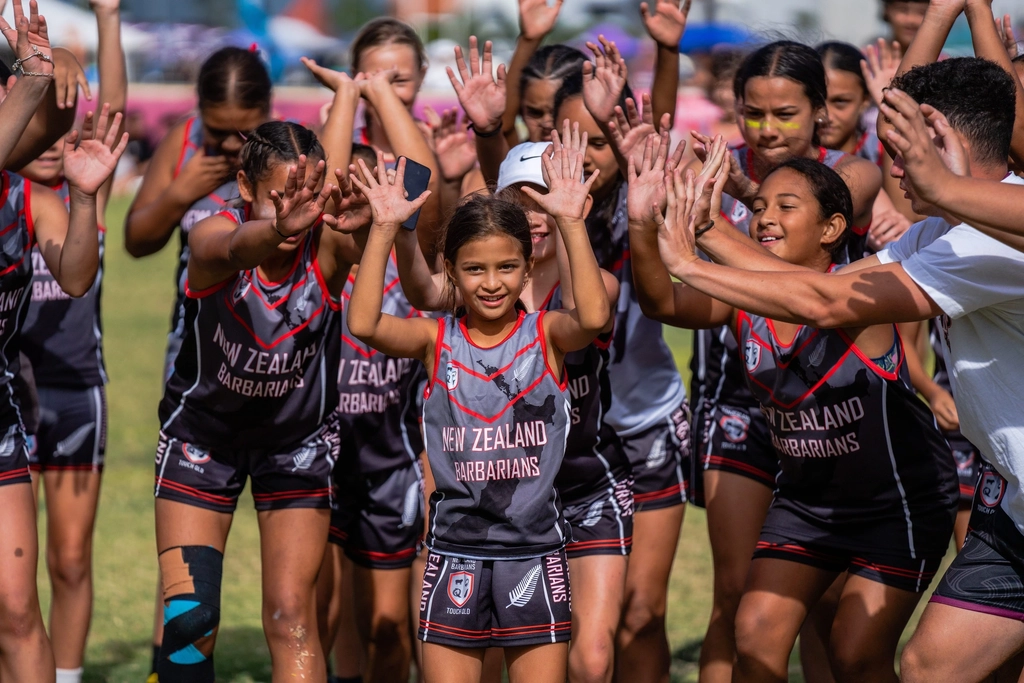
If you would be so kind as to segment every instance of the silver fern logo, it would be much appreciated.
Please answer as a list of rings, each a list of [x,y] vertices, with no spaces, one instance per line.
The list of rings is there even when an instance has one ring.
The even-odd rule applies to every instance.
[[[521,382],[523,377],[531,370],[536,360],[536,355],[529,355],[517,367],[514,372],[514,378],[516,382]]]
[[[17,442],[16,438],[18,429],[17,425],[11,425],[0,443],[0,459],[10,458],[14,453],[16,448]]]
[[[78,428],[67,437],[56,444],[55,455],[59,457],[64,457],[72,455],[79,450],[84,443],[86,438],[95,427],[95,423],[88,423]]]
[[[820,365],[824,358],[827,346],[826,339],[822,338],[814,349],[809,358],[809,363],[812,367],[816,367]]]
[[[601,520],[604,504],[604,500],[598,500],[590,505],[581,524],[583,527],[593,527]]]
[[[403,507],[402,520],[398,528],[407,528],[412,527],[416,523],[420,516],[421,504],[422,496],[420,483],[417,481],[409,486],[405,494]]]
[[[506,609],[513,606],[518,607],[525,607],[530,601],[536,589],[543,568],[538,564],[529,570],[529,571],[509,594],[510,603],[506,607]]]
[[[305,445],[292,457],[294,465],[292,472],[300,470],[308,470],[314,461],[317,451],[316,445]]]
[[[668,434],[665,434],[654,441],[645,462],[646,469],[655,469],[663,465],[666,461],[668,456],[667,447]]]

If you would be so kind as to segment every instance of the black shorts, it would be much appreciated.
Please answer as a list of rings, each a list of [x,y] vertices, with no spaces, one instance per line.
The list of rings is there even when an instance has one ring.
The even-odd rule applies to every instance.
[[[703,470],[716,470],[728,472],[746,477],[773,489],[780,468],[777,454],[772,445],[767,424],[758,408],[719,405],[710,407],[694,420],[694,456],[699,469],[691,479],[690,500],[700,506],[704,506]]]
[[[1001,478],[990,481],[990,494],[982,504],[989,505],[989,511],[968,536],[964,545],[941,579],[930,601],[958,608],[1024,621],[1024,537],[1010,518],[998,504],[1006,487]]]
[[[0,486],[24,483],[31,483],[31,475],[28,462],[28,446],[26,436],[17,415],[12,412],[0,425],[0,452]]]
[[[754,559],[779,559],[798,563],[837,573],[847,572],[888,586],[915,593],[924,593],[942,562],[942,556],[926,558],[897,557],[864,552],[856,553],[830,546],[827,542],[815,543],[791,539],[779,534],[762,531],[754,553]]]
[[[566,556],[570,558],[598,555],[629,555],[632,544],[633,516],[633,479],[625,479],[584,501],[563,505],[564,520],[570,525],[572,538],[566,547]]]
[[[634,482],[633,490],[636,512],[661,509],[686,504],[686,473],[689,469],[690,441],[689,406],[684,402],[660,423],[631,436],[620,437],[624,451],[632,467]]]
[[[256,509],[260,511],[297,508],[330,509],[334,498],[332,471],[338,452],[337,431],[327,425],[309,437],[283,448],[272,450],[212,450],[171,437],[161,431],[156,454],[155,497],[225,513],[233,512],[248,477],[252,477],[252,491]]]
[[[107,409],[105,389],[102,385],[85,389],[37,387],[40,406],[40,422],[36,434],[29,437],[30,447],[29,462],[33,471],[86,471],[99,472],[103,469],[107,432]]]
[[[334,468],[338,502],[332,513],[329,540],[343,548],[347,557],[357,564],[373,569],[397,569],[411,566],[421,547],[424,523],[423,477],[418,463],[410,462],[410,466],[382,472],[361,474],[339,464]]]
[[[981,475],[982,459],[979,451],[971,447],[966,448],[954,446],[952,452],[956,464],[959,483],[961,510],[969,507],[973,501],[978,482]]]
[[[482,560],[464,559],[429,552],[424,572],[420,603],[419,640],[460,648],[519,647],[570,641],[571,628],[569,576],[565,552],[560,550],[547,556],[523,560]]]

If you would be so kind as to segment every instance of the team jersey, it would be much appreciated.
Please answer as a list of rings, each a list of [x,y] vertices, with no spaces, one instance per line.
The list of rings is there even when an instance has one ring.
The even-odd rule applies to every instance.
[[[424,433],[427,453],[437,489],[430,498],[430,516],[426,543],[434,552],[474,559],[513,559],[543,556],[563,547],[569,535],[554,482],[564,456],[571,417],[570,395],[564,377],[559,380],[547,362],[543,323],[544,311],[528,314],[520,310],[517,322],[505,340],[490,348],[481,348],[471,341],[463,317],[448,315],[439,320],[434,363],[424,402]]]
[[[187,267],[189,258],[188,236],[191,229],[200,221],[223,211],[232,203],[240,200],[237,181],[232,179],[219,187],[212,193],[196,201],[186,212],[180,221],[179,230],[179,255],[176,273],[176,297],[171,320],[171,335],[179,340],[183,338],[186,332],[184,324],[185,320]],[[174,176],[177,177],[186,163],[203,147],[203,132],[201,120],[196,116],[188,119],[185,125],[185,134],[184,143],[174,170]]]
[[[202,291],[187,290],[185,338],[159,408],[162,431],[169,437],[207,448],[279,450],[315,432],[338,404],[338,361],[340,353],[340,303],[331,299],[316,256],[315,234],[312,230],[297,247],[293,269],[278,282],[267,281],[256,269],[243,271],[228,280]],[[233,210],[220,214],[241,224],[246,218],[243,211]]]
[[[883,166],[883,162],[887,154],[880,140],[873,125],[862,133],[854,150],[852,155],[868,160],[875,164],[880,168]]]
[[[593,496],[628,478],[631,468],[614,428],[604,419],[612,402],[612,396],[608,370],[610,335],[602,335],[586,348],[566,354],[563,361],[568,380],[568,385],[571,401],[571,418],[565,456],[555,481],[562,503],[567,506]],[[563,308],[561,285],[556,285],[541,308],[549,311]]]
[[[351,335],[347,326],[347,316],[343,316],[338,380],[339,390],[338,416],[343,466],[355,468],[362,473],[377,472],[403,467],[417,461],[423,445],[419,421],[418,388],[427,377],[422,364],[414,359],[390,357],[366,345]],[[395,260],[388,260],[381,312],[401,318],[421,317],[421,313],[408,302],[402,290]],[[342,296],[343,306],[350,298],[355,276],[350,275]]]
[[[632,436],[662,421],[677,409],[687,396],[672,354],[663,338],[661,324],[645,316],[640,307],[634,286],[628,238],[627,187],[623,182],[619,187],[613,203],[609,202],[605,209],[592,212],[586,222],[589,236],[600,266],[616,276],[620,284],[620,293],[615,314],[615,330],[610,352],[609,375],[613,397],[612,404],[606,416],[607,421],[621,437]]]
[[[0,400],[0,420],[5,426],[19,420],[12,381],[19,368],[18,356],[21,344],[20,331],[26,312],[32,276],[31,250],[35,242],[34,227],[31,215],[31,183],[21,176],[0,170],[0,384],[6,400]]]
[[[72,298],[63,291],[47,266],[37,245],[32,250],[33,275],[31,297],[23,332],[22,350],[32,363],[37,386],[85,389],[105,384],[107,380],[103,357],[100,306],[104,256],[105,229],[100,225],[98,234],[99,242],[99,268],[95,281],[85,295],[80,298]],[[68,207],[69,203],[68,183],[64,181],[54,189]]]
[[[732,330],[727,326],[706,330],[697,330],[694,334],[694,354],[691,364],[692,377],[691,394],[695,401],[703,401],[704,405],[712,406],[721,404],[745,408],[756,407],[758,403],[748,390],[740,354]],[[722,217],[746,235],[749,235],[752,212],[745,204],[727,195],[722,196]],[[754,169],[753,151],[745,145],[731,152],[746,175],[756,182],[761,182]],[[834,169],[847,155],[842,152],[820,148],[818,161]]]
[[[863,354],[843,330],[820,330],[801,326],[790,344],[780,343],[771,320],[739,312],[736,333],[742,347],[746,376],[750,389],[760,403],[781,465],[774,505],[787,509],[803,528],[785,530],[799,540],[813,541],[826,536],[849,550],[880,549],[916,557],[943,555],[949,540],[948,528],[956,509],[959,494],[956,470],[949,448],[936,429],[931,413],[911,388],[898,333],[894,341],[895,360],[885,370]],[[879,533],[879,527],[892,529],[892,533]]]

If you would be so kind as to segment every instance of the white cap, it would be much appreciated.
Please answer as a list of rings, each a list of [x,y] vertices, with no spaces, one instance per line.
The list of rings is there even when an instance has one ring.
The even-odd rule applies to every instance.
[[[500,191],[512,185],[523,183],[530,183],[547,189],[547,185],[543,178],[542,163],[542,158],[550,143],[542,142],[528,142],[517,145],[510,151],[500,166],[496,189],[496,191]]]

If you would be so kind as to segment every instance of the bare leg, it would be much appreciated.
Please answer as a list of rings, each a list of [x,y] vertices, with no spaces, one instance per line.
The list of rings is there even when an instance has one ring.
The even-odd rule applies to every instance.
[[[805,683],[833,683],[832,667],[829,658],[829,643],[831,639],[832,628],[847,575],[845,573],[840,575],[812,609],[800,632],[799,645],[801,663],[804,675]]]
[[[954,531],[954,537],[956,544],[957,553],[963,547],[968,531],[969,522],[971,514],[971,508],[969,503],[967,508],[958,510],[955,522]]]
[[[423,656],[424,683],[476,683],[480,681],[483,665],[484,649],[464,648],[456,648],[434,643],[424,643],[422,648]]]
[[[336,635],[333,646],[335,675],[342,679],[352,679],[361,677],[364,670],[366,647],[360,637],[356,621],[353,570],[353,566],[341,549],[335,546],[336,552],[336,560],[341,568],[340,600]]]
[[[366,568],[352,563],[354,581],[356,618],[362,640],[367,644],[367,662],[364,678],[367,683],[388,683],[392,681],[404,681],[408,679],[411,656],[408,593],[411,572],[410,568],[382,570]]]
[[[614,671],[615,637],[622,608],[628,557],[620,555],[598,555],[569,559],[572,594],[572,641],[569,653],[569,679],[572,683],[611,682]]]
[[[566,677],[568,653],[568,643],[559,643],[517,648],[504,648],[508,665],[510,683],[564,683]]]
[[[318,633],[321,643],[321,648],[325,655],[330,652],[336,637],[340,612],[340,605],[343,598],[341,592],[341,566],[338,556],[340,549],[334,544],[328,542],[318,575],[317,584],[317,617]]]

